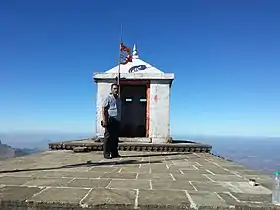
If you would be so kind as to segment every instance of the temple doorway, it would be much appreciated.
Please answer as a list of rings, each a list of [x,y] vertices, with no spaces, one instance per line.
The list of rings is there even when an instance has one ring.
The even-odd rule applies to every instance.
[[[121,128],[120,137],[146,137],[146,129],[147,101],[147,88],[146,84],[122,84],[120,90],[121,92],[120,97],[121,95],[122,105],[122,115]]]

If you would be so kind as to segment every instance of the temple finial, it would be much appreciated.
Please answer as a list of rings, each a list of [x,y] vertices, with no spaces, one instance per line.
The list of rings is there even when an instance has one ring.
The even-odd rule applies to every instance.
[[[133,59],[135,59],[139,58],[138,51],[136,45],[137,44],[134,44],[133,49]]]

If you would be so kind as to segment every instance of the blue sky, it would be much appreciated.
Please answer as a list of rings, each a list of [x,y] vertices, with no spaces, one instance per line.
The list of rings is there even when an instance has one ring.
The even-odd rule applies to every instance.
[[[175,80],[172,87],[171,110],[171,131],[173,135],[201,134],[230,135],[280,136],[280,41],[280,0],[262,1],[221,1],[179,0],[169,1],[91,1],[87,0],[67,1],[3,0],[0,4],[0,85],[0,132],[25,131],[37,131],[94,132],[96,86],[92,81],[93,72],[106,70],[116,65],[118,57],[120,23],[123,22],[124,42],[130,46],[137,42],[140,58],[165,72],[175,72]]]

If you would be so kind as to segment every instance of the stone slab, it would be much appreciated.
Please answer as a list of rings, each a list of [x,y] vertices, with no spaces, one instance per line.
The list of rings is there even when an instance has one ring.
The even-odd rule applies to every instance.
[[[51,186],[60,187],[67,186],[67,184],[73,179],[69,178],[37,178],[32,180],[31,180],[24,183],[23,185],[26,186]]]
[[[207,210],[210,209],[217,209],[217,207],[220,207],[220,209],[224,209],[229,207],[229,206],[224,200],[220,199],[218,195],[216,193],[212,192],[188,192],[188,193],[190,196],[193,203],[193,205],[192,207],[199,209]],[[222,207],[224,208],[221,208]]]
[[[205,176],[211,180],[216,181],[222,181],[237,182],[247,182],[249,181],[245,179],[237,176],[238,175],[230,175],[218,174],[216,175],[208,174]]]
[[[44,171],[46,172],[41,172],[35,175],[39,177],[54,178],[88,178],[99,178],[104,175],[104,172],[92,172],[84,171],[86,172],[66,171]]]
[[[112,210],[117,209],[133,209],[135,205],[136,194],[136,190],[113,189],[112,189],[92,189],[88,195],[82,200],[81,205],[85,207],[97,209],[101,208],[112,209]]]
[[[137,175],[137,173],[133,172],[119,172],[121,173],[115,172],[117,173],[106,173],[99,178],[103,178],[118,179],[136,179]]]
[[[147,174],[140,174],[138,175],[138,179],[145,179],[149,180],[158,179],[162,180],[171,181],[173,180],[173,174],[171,173],[151,173]]]
[[[223,200],[226,201],[224,202],[230,206],[235,206],[240,205],[240,202],[237,201],[236,198],[233,197],[232,194],[231,194],[227,192],[218,192],[217,195],[218,196]]]
[[[25,177],[16,177],[6,176],[2,176],[4,177],[0,177],[0,184],[9,185],[21,185],[29,181],[34,179],[35,178]]]
[[[181,170],[181,173],[189,173],[191,171],[198,171],[199,169],[194,165],[187,167],[178,167],[178,170]]]
[[[203,181],[208,182],[209,180],[209,179],[198,172],[195,173],[191,172],[192,173],[180,174],[175,174],[173,175],[175,179],[175,180],[179,180],[194,181]]]
[[[209,181],[207,182],[203,182],[191,181],[191,183],[197,191],[212,192],[225,192],[229,191],[229,187],[224,186],[218,183],[216,183]]]
[[[106,172],[117,172],[118,170],[117,168],[110,166],[105,166],[99,167],[101,166],[94,166],[96,167],[92,167],[90,170],[90,171],[95,172],[105,173]]]
[[[150,184],[149,180],[117,180],[112,180],[108,187],[109,188],[113,188],[130,189],[150,189]]]
[[[230,171],[236,174],[238,174],[242,176],[251,175],[262,175],[262,173],[261,172],[257,172],[253,170],[247,170],[249,169],[243,170],[245,169],[240,169],[238,170],[232,170]]]
[[[188,190],[193,191],[195,190],[193,186],[187,181],[176,181],[158,180],[151,180],[151,189],[158,190]]]
[[[19,177],[33,177],[35,176],[37,172],[35,171],[21,171],[17,172],[15,171],[11,173],[4,173],[0,174],[0,177],[6,176]],[[1,167],[0,165],[0,169],[1,171]]]
[[[238,193],[251,194],[255,194],[257,197],[257,194],[270,194],[272,193],[271,189],[268,189],[263,186],[259,185],[260,186],[253,186],[248,183],[250,182],[219,182],[219,184],[226,188],[228,188],[230,192]]]
[[[68,183],[67,182],[67,187],[71,187],[84,188],[104,188],[110,184],[111,179],[75,179]]]
[[[231,193],[234,197],[241,201],[245,202],[249,201],[250,202],[263,202],[267,203],[271,202],[272,197],[271,194],[256,194],[240,193],[233,193],[235,192]]]
[[[43,202],[62,203],[72,203],[76,204],[80,202],[87,194],[90,190],[91,189],[71,188],[46,188],[46,189],[28,199],[29,203],[30,201],[37,202]]]
[[[199,169],[202,173],[206,174],[210,174],[217,175],[215,174],[224,175],[233,175],[235,174],[230,171],[224,170],[223,168],[215,167],[208,166],[204,166],[204,168],[201,168]]]
[[[30,198],[35,194],[40,192],[45,189],[44,188],[34,187],[30,187],[12,186],[5,186],[1,188],[0,189],[0,201],[5,201],[9,200],[14,201],[25,201],[25,200]]]
[[[139,193],[138,203],[138,207],[141,209],[178,209],[189,208],[190,206],[190,202],[187,197],[185,192],[184,191],[180,191],[160,190],[140,190]]]
[[[142,168],[136,167],[121,167],[121,172],[125,173],[126,172],[134,172],[140,174],[150,173],[150,168],[148,167],[140,167]]]

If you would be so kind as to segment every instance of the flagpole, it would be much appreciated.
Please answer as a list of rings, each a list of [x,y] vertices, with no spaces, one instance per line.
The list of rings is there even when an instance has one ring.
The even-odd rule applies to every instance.
[[[119,62],[118,66],[119,64],[118,69],[118,75],[117,80],[118,78],[117,83],[119,87],[119,97],[120,95],[120,70],[121,56],[121,50],[119,50]],[[122,42],[123,28],[121,23],[120,34],[120,43],[119,48]]]

